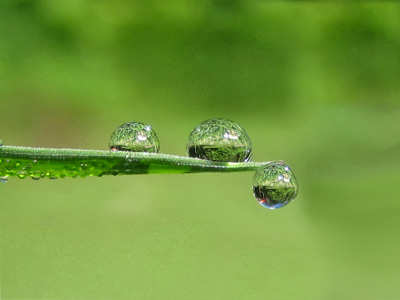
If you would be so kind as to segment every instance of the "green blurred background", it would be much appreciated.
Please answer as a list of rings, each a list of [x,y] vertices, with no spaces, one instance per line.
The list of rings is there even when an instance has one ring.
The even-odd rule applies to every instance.
[[[299,181],[300,191],[296,201],[283,209],[272,211],[262,208],[251,195],[252,173],[233,174],[157,175],[32,181],[12,180],[0,186],[1,248],[1,297],[7,299],[399,299],[400,258],[400,203],[400,4],[393,2],[351,2],[181,1],[2,0],[0,6],[0,137],[6,145],[107,149],[108,138],[117,126],[127,121],[139,121],[151,124],[159,136],[163,153],[185,155],[186,138],[196,125],[209,118],[222,117],[234,120],[244,127],[252,139],[255,161],[283,159],[291,166]]]

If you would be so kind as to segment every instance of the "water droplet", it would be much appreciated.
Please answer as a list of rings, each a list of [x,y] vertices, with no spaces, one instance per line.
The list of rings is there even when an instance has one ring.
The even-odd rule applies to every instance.
[[[123,124],[116,129],[111,136],[109,143],[110,150],[118,150],[138,152],[144,152],[157,153],[160,147],[158,138],[155,132],[150,125],[146,125],[142,123],[138,122],[132,122]]]
[[[46,177],[53,180],[58,178],[53,172],[47,171],[45,174]]]
[[[27,176],[26,172],[18,172],[17,175],[18,178],[23,179],[27,177]]]
[[[0,178],[0,182],[3,183],[7,183],[8,181],[8,176],[3,176],[1,177]]]
[[[253,179],[253,191],[254,195],[260,204],[265,207],[271,209],[281,208],[289,203],[297,196],[298,190],[298,184],[296,179],[289,167],[281,163],[272,163],[258,169]]]
[[[226,119],[211,119],[197,125],[191,133],[187,143],[187,156],[215,161],[230,162],[246,162],[251,160],[252,156],[252,144],[250,139],[245,130],[241,126],[234,122]]]
[[[0,138],[0,146],[3,146],[3,142]]]

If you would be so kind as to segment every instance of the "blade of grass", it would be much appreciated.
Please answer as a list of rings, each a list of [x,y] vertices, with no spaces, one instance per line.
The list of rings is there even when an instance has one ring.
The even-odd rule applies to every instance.
[[[239,163],[227,162],[215,162],[206,160],[159,153],[145,153],[121,151],[92,150],[70,149],[42,148],[37,148],[10,146],[0,146],[0,178],[15,177],[24,178],[29,176],[34,179],[47,178],[81,177],[111,175],[148,174],[175,174],[192,173],[215,172],[231,172],[254,171],[263,166],[273,162],[243,162]]]

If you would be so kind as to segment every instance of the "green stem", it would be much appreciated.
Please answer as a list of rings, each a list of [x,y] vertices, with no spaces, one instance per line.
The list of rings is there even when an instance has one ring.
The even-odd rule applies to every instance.
[[[240,163],[226,162],[216,162],[199,159],[166,154],[119,151],[91,150],[70,149],[36,148],[9,146],[0,146],[0,177],[4,179],[8,177],[15,177],[24,178],[29,176],[34,179],[47,178],[81,177],[92,176],[139,174],[174,174],[191,173],[214,172],[230,172],[253,171],[272,162],[244,162]]]

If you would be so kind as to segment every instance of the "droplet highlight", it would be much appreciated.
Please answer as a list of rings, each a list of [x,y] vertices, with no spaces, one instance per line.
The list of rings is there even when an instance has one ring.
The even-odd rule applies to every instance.
[[[263,206],[270,209],[275,209],[283,207],[289,203],[297,196],[298,190],[298,183],[292,171],[287,165],[280,163],[271,163],[257,170],[253,179],[253,193],[258,202]]]
[[[109,142],[109,146],[111,150],[116,150],[138,152],[142,152],[157,153],[160,147],[159,140],[154,130],[148,125],[138,122],[131,122],[120,125],[112,134]]]
[[[221,162],[247,162],[251,160],[252,156],[252,143],[246,131],[238,124],[230,120],[220,118],[218,119],[210,119],[201,123],[195,127],[188,138],[187,147],[187,153],[189,157],[204,159]]]

